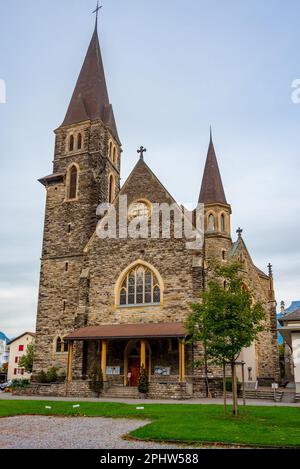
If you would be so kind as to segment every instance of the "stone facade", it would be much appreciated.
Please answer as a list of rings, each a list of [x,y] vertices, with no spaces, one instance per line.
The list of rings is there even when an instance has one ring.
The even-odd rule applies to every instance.
[[[128,206],[137,201],[146,201],[150,205],[160,203],[177,204],[141,157],[125,184],[120,188],[121,152],[120,142],[105,120],[89,118],[85,121],[61,126],[56,132],[56,137],[53,175],[41,180],[46,187],[46,206],[37,321],[36,347],[33,377],[39,372],[54,366],[63,372],[67,367],[68,355],[65,350],[57,349],[57,339],[66,337],[75,330],[89,326],[147,323],[185,323],[190,313],[190,304],[197,300],[199,294],[205,287],[212,274],[212,265],[214,261],[227,262],[243,258],[245,282],[253,292],[255,299],[263,302],[267,312],[267,331],[261,335],[255,346],[255,377],[276,379],[278,375],[278,363],[275,300],[270,278],[258,270],[253,263],[242,238],[233,244],[231,236],[230,222],[231,208],[227,203],[210,203],[205,205],[206,229],[204,249],[191,250],[186,248],[186,238],[177,239],[174,235],[174,221],[171,217],[171,235],[169,239],[140,239],[101,239],[95,234],[98,221],[96,210],[99,204],[108,202],[111,194],[110,183],[111,176],[115,179],[114,206],[118,212],[120,195],[127,196]],[[171,394],[179,397],[192,392],[200,396],[203,391],[203,369],[192,371],[191,362],[203,356],[202,345],[186,347],[185,365],[192,387],[178,383],[179,368],[178,343],[166,352],[166,343],[151,341],[152,363],[151,373],[153,377],[150,394],[165,397]],[[140,264],[156,271],[161,280],[161,303],[128,307],[120,306],[118,285],[129,266]],[[75,379],[85,378],[93,360],[101,360],[99,341],[75,342],[72,374]],[[122,375],[126,342],[112,340],[108,344],[108,365],[121,367],[120,375],[114,378],[114,383],[119,384],[127,378]],[[78,173],[76,198],[68,199],[71,165],[76,165]],[[171,368],[170,376],[167,382],[157,381],[154,375],[155,366]],[[82,144],[80,149],[69,148],[70,135],[82,134]],[[209,370],[212,381],[221,376],[221,371],[215,366]],[[216,218],[214,233],[209,231],[209,216],[213,213]],[[117,149],[116,158],[112,159],[110,151],[110,141]],[[99,53],[95,55],[88,60],[99,60]],[[57,385],[57,393],[61,394],[63,387]]]

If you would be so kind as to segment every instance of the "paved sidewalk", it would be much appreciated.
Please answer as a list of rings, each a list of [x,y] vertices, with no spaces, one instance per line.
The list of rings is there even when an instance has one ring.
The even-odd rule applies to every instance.
[[[142,403],[151,404],[190,404],[223,405],[223,399],[191,399],[183,401],[175,400],[154,400],[148,399],[144,401],[136,399],[127,399],[101,398],[97,399],[85,398],[71,398],[63,397],[65,398],[33,396],[12,396],[11,394],[1,393],[0,391],[0,400],[15,400],[30,401],[34,400],[39,401],[52,401],[75,402],[94,402],[98,403],[105,402],[112,402],[139,405]],[[252,399],[247,399],[247,405],[252,406],[262,406],[285,407],[300,407],[300,403],[281,403],[268,400]],[[240,399],[238,404],[242,405],[242,401]],[[232,400],[228,399],[228,404],[230,404]]]

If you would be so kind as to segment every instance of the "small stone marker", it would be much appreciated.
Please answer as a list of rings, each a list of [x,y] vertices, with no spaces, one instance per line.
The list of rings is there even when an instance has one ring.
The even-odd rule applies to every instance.
[[[45,406],[45,409],[51,410],[53,408],[50,406]]]
[[[146,408],[142,407],[136,407],[136,410],[143,410]]]
[[[73,405],[74,410],[76,408],[80,408],[80,405]]]

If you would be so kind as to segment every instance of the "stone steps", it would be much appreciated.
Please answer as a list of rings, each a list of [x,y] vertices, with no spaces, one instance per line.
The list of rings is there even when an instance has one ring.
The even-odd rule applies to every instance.
[[[257,390],[259,391],[251,390],[246,390],[245,394],[247,399],[255,399],[270,400],[274,400],[274,391],[269,391]],[[281,402],[283,397],[284,392],[276,392],[276,396],[275,400],[279,402]]]
[[[102,392],[101,396],[105,398],[122,398],[135,399],[139,398],[139,395],[138,388],[136,387],[112,386],[111,387],[107,389]]]

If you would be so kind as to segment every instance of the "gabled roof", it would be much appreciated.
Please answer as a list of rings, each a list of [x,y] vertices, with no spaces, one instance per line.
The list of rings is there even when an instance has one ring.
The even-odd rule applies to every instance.
[[[260,277],[262,277],[268,280],[271,278],[264,272],[256,266],[255,267],[255,268]]]
[[[283,316],[281,316],[281,322],[285,322],[300,321],[300,308],[290,313]]]
[[[212,138],[212,133],[210,136],[210,140],[204,173],[202,183],[199,199],[199,203],[207,204],[218,203],[228,205],[227,202],[224,190],[220,172]]]
[[[11,340],[8,344],[9,345],[20,339],[25,336],[28,335],[33,336],[31,337],[35,338],[36,334],[31,332],[26,332],[17,337]]]
[[[119,142],[119,138],[111,104],[110,105],[109,99],[98,36],[97,27],[96,26],[80,73],[62,126],[75,124],[89,120],[96,120],[100,119],[111,131],[113,135]]]

